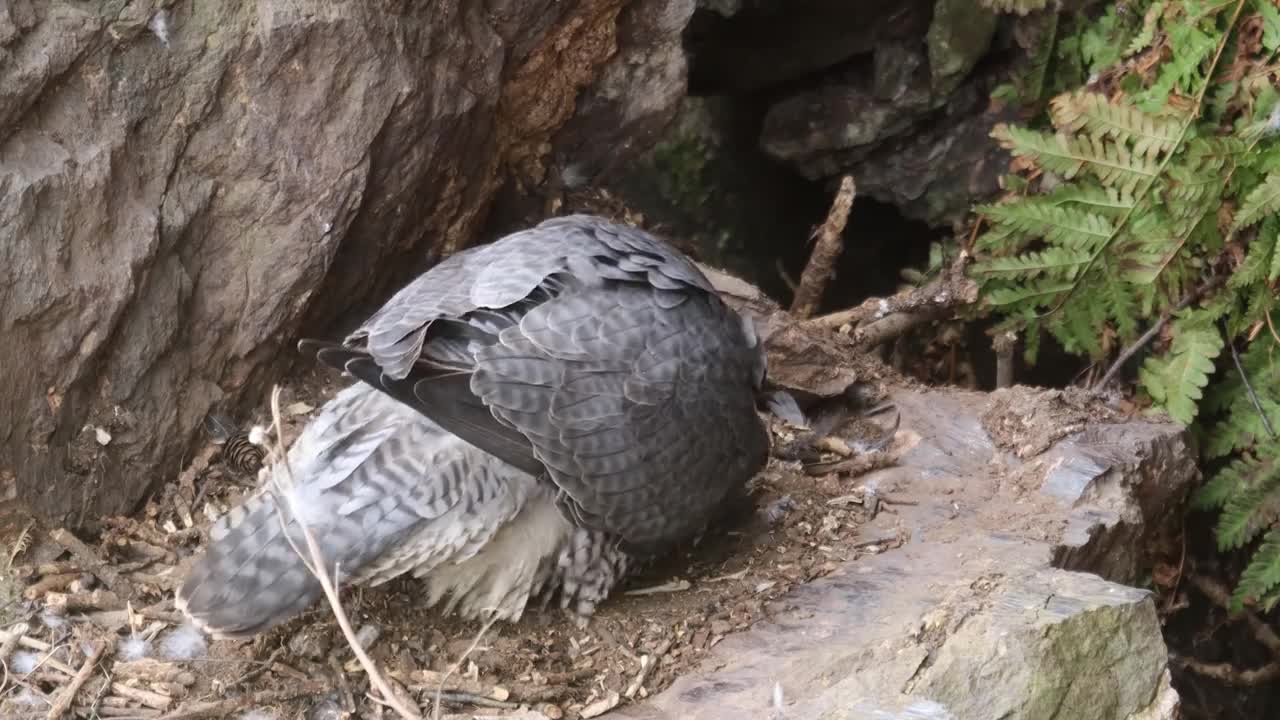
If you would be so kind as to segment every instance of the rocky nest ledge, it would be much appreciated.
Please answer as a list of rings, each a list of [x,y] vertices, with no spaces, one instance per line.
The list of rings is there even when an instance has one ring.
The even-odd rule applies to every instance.
[[[413,580],[345,593],[346,606],[367,646],[397,686],[428,710],[439,694],[445,717],[698,719],[763,718],[1173,718],[1177,707],[1152,594],[1136,588],[1198,473],[1180,426],[1119,416],[1084,394],[1016,388],[988,394],[919,387],[865,358],[853,359],[846,337],[775,314],[770,339],[774,378],[822,398],[859,381],[881,389],[899,415],[891,443],[817,472],[777,458],[755,483],[755,506],[727,530],[636,580],[604,606],[588,628],[579,630],[553,612],[531,612],[517,625],[495,627],[475,642],[478,627],[420,610]],[[32,529],[15,568],[25,599],[2,633],[8,679],[0,703],[4,718],[44,717],[67,696],[66,716],[157,718],[235,717],[258,710],[270,717],[391,717],[364,693],[366,682],[324,607],[251,642],[207,644],[172,611],[172,591],[208,524],[247,488],[210,445],[138,517],[111,519],[96,542],[84,545],[64,531]],[[319,371],[288,382],[286,434],[294,433],[342,381]],[[892,428],[892,414],[858,419],[842,443],[855,449]],[[796,429],[778,425],[774,430],[779,447],[796,438]]]

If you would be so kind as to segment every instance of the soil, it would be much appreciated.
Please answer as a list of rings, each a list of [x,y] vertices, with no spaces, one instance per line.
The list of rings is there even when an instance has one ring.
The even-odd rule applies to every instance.
[[[607,601],[584,630],[556,610],[531,610],[519,623],[495,625],[477,639],[480,628],[421,608],[416,580],[401,579],[378,588],[345,589],[343,604],[371,654],[401,688],[427,710],[442,686],[445,712],[500,713],[524,706],[551,718],[589,717],[654,693],[699,664],[708,648],[765,617],[770,601],[867,553],[879,553],[902,542],[902,536],[862,538],[858,530],[868,517],[855,474],[891,461],[892,445],[877,459],[817,475],[805,472],[798,462],[775,459],[751,486],[752,505],[694,546],[633,578]],[[0,702],[3,717],[42,717],[96,645],[114,641],[117,650],[75,695],[79,716],[158,718],[229,717],[255,709],[277,718],[393,717],[392,713],[366,695],[368,684],[327,607],[319,606],[282,627],[250,641],[218,641],[194,650],[194,658],[174,657],[170,639],[191,632],[172,608],[173,593],[212,519],[231,508],[256,481],[224,464],[217,445],[210,444],[135,518],[116,518],[80,556],[47,539],[20,556],[14,572],[26,585],[21,648],[48,657],[41,669],[6,684]],[[286,440],[293,439],[311,415],[346,381],[317,369],[287,383],[281,395]],[[891,435],[892,416],[849,421],[840,433],[849,447],[863,447]],[[154,660],[126,660],[130,637],[151,639]],[[798,429],[774,424],[775,446],[794,446]],[[266,405],[257,412],[257,422],[266,425]]]

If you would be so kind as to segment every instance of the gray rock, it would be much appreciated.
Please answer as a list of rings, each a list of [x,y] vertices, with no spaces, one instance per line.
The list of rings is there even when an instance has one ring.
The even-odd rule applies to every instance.
[[[944,94],[954,89],[975,66],[989,48],[996,29],[997,15],[978,0],[936,0],[934,7],[934,12],[926,37],[933,88],[936,92]]]
[[[909,535],[902,547],[848,561],[836,573],[798,588],[775,603],[770,621],[725,639],[712,650],[703,670],[685,677],[648,701],[614,713],[624,718],[714,720],[744,717],[968,720],[1009,719],[1171,720],[1177,716],[1177,696],[1170,686],[1165,647],[1151,594],[1099,576],[1124,575],[1133,562],[1149,565],[1138,541],[1118,567],[1106,556],[1125,531],[1131,539],[1152,531],[1196,477],[1182,427],[1139,421],[1099,424],[1068,434],[1042,454],[1023,459],[995,447],[980,418],[988,396],[970,392],[901,390],[891,396],[901,413],[900,466],[877,471],[856,481],[901,502],[860,529],[861,536]],[[1030,407],[1056,402],[1053,395],[1019,387]],[[1092,532],[1076,533],[1085,517],[1103,517]],[[1067,545],[1075,549],[1069,557],[1056,549]]]
[[[694,69],[692,81],[700,93],[717,94],[757,91],[798,80],[871,52],[879,42],[923,37],[932,12],[932,0],[861,0],[750,0],[739,4],[710,6],[695,19],[687,39]]]
[[[670,115],[683,80],[683,62],[672,49],[692,0],[584,0],[499,0],[483,4],[450,0],[369,10],[359,3],[274,0],[207,3],[184,0],[55,4],[18,1],[0,6],[0,338],[0,531],[29,510],[49,515],[59,525],[132,510],[150,489],[177,474],[209,408],[239,409],[260,403],[275,369],[294,358],[292,339],[302,324],[321,331],[358,302],[378,299],[427,263],[472,241],[502,180],[499,167],[536,178],[554,142],[573,145],[617,117],[613,145]],[[592,120],[568,129],[581,97]],[[631,43],[659,42],[666,43],[650,58]],[[94,441],[96,427],[112,435],[106,448]]]

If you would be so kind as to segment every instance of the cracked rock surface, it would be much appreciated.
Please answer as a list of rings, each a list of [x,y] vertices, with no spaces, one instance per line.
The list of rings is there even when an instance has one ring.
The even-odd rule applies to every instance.
[[[208,410],[234,411],[257,405],[279,365],[292,359],[299,328],[327,333],[343,311],[381,298],[441,255],[474,242],[496,192],[508,176],[539,184],[552,147],[579,148],[605,127],[612,155],[624,154],[629,135],[649,132],[673,113],[686,79],[678,38],[692,11],[692,0],[528,0],[338,3],[303,0],[110,0],[93,4],[16,1],[0,4],[0,338],[0,536],[35,510],[55,524],[81,525],[89,517],[129,512],[160,481],[177,474]]]
[[[868,538],[905,532],[911,537],[904,545],[860,560],[775,602],[773,618],[716,645],[701,671],[684,677],[646,703],[623,709],[618,715],[639,720],[716,720],[743,717],[921,719],[1132,720],[1176,717],[1177,695],[1172,691],[1156,608],[1149,592],[1124,585],[1145,562],[1142,541],[1156,533],[1164,513],[1181,501],[1197,475],[1183,431],[1173,424],[1094,418],[1085,430],[1073,426],[1075,399],[1060,392],[1015,388],[991,396],[957,391],[900,389],[891,394],[903,414],[898,442],[907,444],[899,465],[872,473],[856,481],[879,492],[890,506],[860,530]],[[1018,457],[1031,435],[1055,437],[1039,455]],[[1001,407],[1036,419],[1019,428],[1001,422]],[[782,706],[775,707],[775,684],[781,690]]]

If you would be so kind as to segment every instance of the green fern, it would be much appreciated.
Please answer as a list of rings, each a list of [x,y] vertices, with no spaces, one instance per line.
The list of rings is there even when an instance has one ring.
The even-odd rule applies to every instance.
[[[1092,135],[1051,134],[1000,124],[993,129],[992,136],[1015,156],[1030,158],[1046,170],[1060,174],[1066,179],[1072,179],[1083,170],[1087,170],[1105,185],[1118,187],[1127,192],[1132,192],[1139,183],[1155,179],[1158,173],[1158,164],[1146,155],[1136,154],[1122,144]]]
[[[1247,600],[1255,600],[1262,608],[1264,612],[1270,612],[1280,600],[1280,593],[1275,592],[1280,584],[1280,528],[1273,528],[1265,534],[1262,542],[1254,553],[1252,560],[1243,572],[1232,598],[1232,609],[1238,611],[1244,607]]]
[[[1203,391],[1214,371],[1214,360],[1224,347],[1221,336],[1215,329],[1191,326],[1179,328],[1175,322],[1176,335],[1168,356],[1148,358],[1140,372],[1140,379],[1154,400],[1177,421],[1190,424],[1198,413],[1198,401],[1203,397]]]
[[[1129,142],[1134,153],[1154,161],[1160,154],[1172,151],[1179,141],[1182,126],[1177,117],[1159,117],[1145,113],[1134,107],[1110,103],[1103,94],[1088,92],[1077,92],[1060,95],[1051,102],[1051,116],[1054,124],[1060,131],[1074,133],[1084,132],[1098,139],[1110,139]]]
[[[1104,367],[1162,317],[1174,319],[1138,350],[1137,399],[1192,427],[1204,454],[1219,466],[1193,500],[1197,508],[1219,512],[1217,538],[1221,549],[1256,548],[1235,590],[1235,603],[1280,604],[1280,439],[1273,434],[1280,423],[1280,329],[1275,318],[1280,285],[1280,92],[1269,81],[1280,57],[1280,9],[1273,0],[1138,0],[1060,21],[1044,87],[1055,95],[1044,109],[1037,101],[1022,110],[1037,119],[1022,126],[999,125],[991,135],[1018,160],[1005,197],[979,208],[987,227],[973,247],[972,273],[1000,329],[1021,330],[1028,362],[1035,362],[1042,335]],[[1224,352],[1228,343],[1239,349],[1243,376]],[[1249,18],[1250,43],[1237,41],[1242,18]]]
[[[1142,29],[1138,33],[1131,41],[1123,54],[1125,58],[1135,55],[1150,46],[1154,40],[1157,27],[1165,8],[1165,2],[1161,1],[1152,4],[1145,12]]]
[[[1244,202],[1237,214],[1231,229],[1235,231],[1251,226],[1267,216],[1280,211],[1280,173],[1271,173],[1245,197]]]

